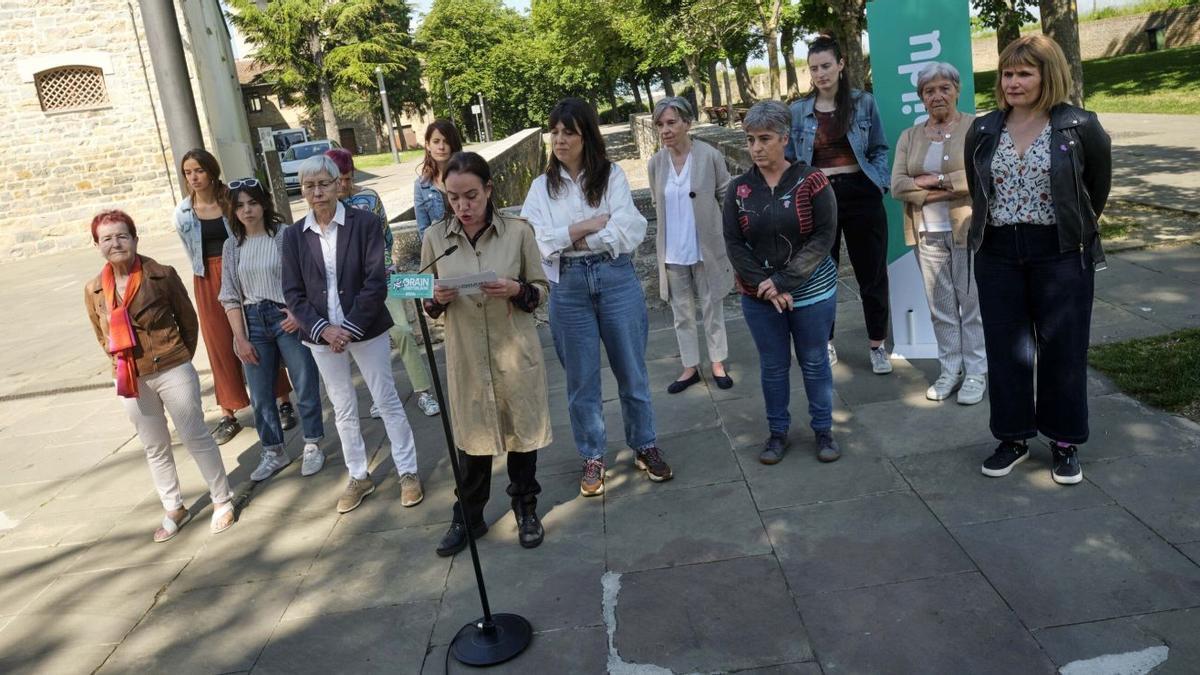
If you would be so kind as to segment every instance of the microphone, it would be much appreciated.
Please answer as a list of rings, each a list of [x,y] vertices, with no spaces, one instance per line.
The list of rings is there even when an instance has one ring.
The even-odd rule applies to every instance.
[[[689,198],[693,199],[696,197],[696,193],[693,191],[692,191],[688,193]]]
[[[440,260],[453,253],[457,250],[458,246],[456,243],[446,249],[428,264],[419,270],[418,274],[423,273]]]

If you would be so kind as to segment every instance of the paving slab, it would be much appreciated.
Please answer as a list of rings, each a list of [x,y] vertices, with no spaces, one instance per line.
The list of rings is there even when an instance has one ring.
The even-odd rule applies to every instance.
[[[835,392],[850,406],[856,406],[887,401],[902,400],[920,403],[924,398],[924,392],[940,375],[940,365],[936,359],[920,359],[911,361],[900,358],[893,358],[893,372],[887,375],[875,375],[871,370],[868,353],[864,342],[862,348],[845,350],[845,355],[839,350],[839,362],[833,368]],[[957,405],[952,398],[939,404],[935,408]]]
[[[632,663],[651,664],[679,672],[722,672],[812,659],[812,652],[778,564],[771,556],[763,556],[623,574],[615,610],[616,623],[615,646],[621,660]]]
[[[1200,289],[1195,277],[1186,278],[1153,270],[1120,257],[1113,256],[1109,258],[1110,271],[1096,276],[1096,294],[1133,312],[1146,314],[1152,320],[1175,329],[1195,326],[1200,323],[1200,306],[1196,301],[1197,293]]]
[[[1200,565],[1200,542],[1196,542],[1192,543],[1178,545],[1177,548],[1190,558],[1195,564]]]
[[[39,636],[39,640],[22,649],[7,653],[0,653],[0,670],[9,675],[91,675],[115,649],[116,644],[75,646],[61,637],[51,639],[47,636]]]
[[[1140,520],[1169,542],[1178,543],[1200,541],[1200,502],[1196,490],[1200,482],[1200,453],[1190,450],[1171,455],[1152,457],[1136,457],[1110,462],[1098,462],[1087,466],[1087,478],[1097,485]]]
[[[1200,605],[1200,568],[1119,507],[1105,506],[1061,513],[951,528],[951,532],[1025,624],[1034,629]]]
[[[1189,674],[1200,672],[1200,641],[1196,640],[1200,632],[1200,609],[1178,610],[1036,631],[1035,636],[1049,656],[1061,667],[1071,663],[1105,656],[1125,654],[1155,647],[1168,646],[1168,659],[1152,671],[1157,675],[1170,673]]]
[[[764,512],[785,507],[854,498],[910,489],[888,458],[870,456],[844,447],[845,455],[834,463],[822,463],[816,460],[808,438],[802,440],[793,439],[792,447],[782,463],[770,466],[761,464],[757,459],[757,453],[742,451],[740,455],[742,469],[758,509]]]
[[[554,673],[567,673],[583,675],[600,675],[608,672],[607,667],[608,660],[607,633],[604,627],[552,630],[535,633],[528,649],[510,661],[488,668],[486,672],[501,675],[524,675],[531,672]],[[462,675],[479,672],[478,668],[462,665],[451,656],[447,661],[448,644],[434,646],[425,658],[424,666],[421,672],[430,675]]]
[[[605,507],[608,570],[621,572],[705,562],[770,553],[771,546],[745,483],[738,482],[703,487],[656,492],[607,501]],[[712,504],[720,504],[720,509],[710,509]],[[704,513],[705,517],[697,519],[697,513]]]
[[[801,596],[976,570],[974,564],[916,495],[908,493],[897,493],[775,510],[762,516],[793,595]]]
[[[195,514],[192,521],[183,527],[172,540],[156,545],[151,537],[161,522],[164,513],[159,502],[156,498],[116,519],[112,526],[83,553],[73,567],[72,572],[94,571],[178,561],[188,562],[212,538],[228,534],[212,535],[210,527],[211,509],[206,509]]]
[[[1091,458],[1108,459],[1141,455],[1162,454],[1200,446],[1200,426],[1182,417],[1153,409],[1124,394],[1118,393],[1089,399],[1090,436],[1087,444],[1080,446],[1080,459],[1085,463]]]
[[[337,519],[331,515],[321,518],[310,518],[281,516],[275,523],[260,521],[238,523],[236,536],[211,536],[171,586],[172,590],[181,592],[201,588],[238,585],[262,581],[297,578],[309,570],[335,526]]]
[[[437,613],[437,601],[425,601],[283,621],[276,626],[268,644],[254,665],[253,672],[266,674],[321,673],[349,672],[358,673],[418,673],[426,656],[426,644]]]
[[[0,553],[0,617],[17,615],[51,584],[60,575],[68,570],[74,563],[84,548],[65,546]]]
[[[799,662],[738,671],[739,675],[823,675],[820,665],[815,662]]]
[[[900,457],[915,454],[933,452],[992,441],[992,436],[989,430],[989,409],[986,403],[969,406],[959,405],[952,401],[935,402],[925,399],[923,388],[903,399],[854,406],[849,424],[856,434],[862,434],[881,456]]]
[[[977,573],[969,573],[831,593],[797,599],[814,649],[825,673],[962,673],[1006,675],[1010,673],[1055,673],[1054,667],[1034,640],[983,577]]]
[[[755,448],[754,457],[769,434],[764,402],[759,389],[755,389],[744,396],[716,401],[716,408],[721,420],[721,427],[730,441],[731,446],[739,451],[747,448]],[[793,379],[790,393],[789,410],[791,414],[791,425],[789,437],[796,448],[808,447],[815,453],[814,439],[808,407],[807,399],[804,393],[802,381],[797,374]],[[854,418],[854,411],[837,397],[836,390],[833,405],[833,432],[840,445],[852,444],[842,449],[847,451],[867,449],[874,440],[856,435],[856,427],[851,423]],[[857,445],[859,439],[864,442]],[[739,457],[745,454],[739,452]]]
[[[645,473],[634,466],[635,452],[622,444],[612,450],[608,456],[614,457],[607,466],[605,488],[606,500],[610,502],[632,496],[739,481],[743,478],[738,462],[724,436],[714,429],[676,434],[659,438],[658,442],[664,457],[671,467],[674,476],[672,480],[659,483],[651,482]]]
[[[1009,477],[995,478],[983,475],[980,468],[984,460],[991,455],[996,444],[990,443],[895,459],[894,463],[920,497],[945,525],[952,526],[1058,512],[1109,504],[1113,500],[1089,481],[1066,488],[1055,483],[1050,474],[1049,451],[1035,441],[1030,459],[1015,467]],[[1084,474],[1090,477],[1098,463],[1087,463]]]

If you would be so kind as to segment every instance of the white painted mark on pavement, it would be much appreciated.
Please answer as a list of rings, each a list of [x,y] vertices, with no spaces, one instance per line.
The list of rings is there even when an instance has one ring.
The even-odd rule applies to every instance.
[[[1063,666],[1059,671],[1061,675],[1144,675],[1168,660],[1169,648],[1165,646],[1157,646],[1119,654],[1105,655],[1084,660],[1077,660]]]
[[[5,512],[0,511],[0,531],[6,531],[15,528],[21,521],[13,519]]]
[[[607,672],[613,675],[673,675],[672,671],[658,666],[643,664],[628,663],[622,660],[617,651],[615,644],[615,636],[617,625],[615,612],[621,585],[619,573],[609,571],[602,576],[603,600],[603,616],[607,631],[608,639],[608,649]]]

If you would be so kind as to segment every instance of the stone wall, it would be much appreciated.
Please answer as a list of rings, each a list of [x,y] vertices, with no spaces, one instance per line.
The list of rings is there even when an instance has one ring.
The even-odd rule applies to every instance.
[[[737,175],[749,169],[751,162],[746,146],[745,136],[740,128],[732,128],[709,124],[698,124],[693,126],[689,134],[694,139],[701,140],[719,149],[725,157],[727,166],[731,174]],[[630,116],[631,129],[638,151],[638,157],[647,161],[659,148],[658,136],[653,127],[650,114],[635,114]]]
[[[1164,48],[1181,47],[1200,43],[1200,6],[1190,6],[1176,9],[1083,22],[1079,25],[1081,57],[1085,60],[1149,51],[1149,41],[1145,32],[1148,27],[1165,26]],[[995,70],[998,62],[995,35],[973,39],[972,43],[973,57],[973,67],[976,72]]]

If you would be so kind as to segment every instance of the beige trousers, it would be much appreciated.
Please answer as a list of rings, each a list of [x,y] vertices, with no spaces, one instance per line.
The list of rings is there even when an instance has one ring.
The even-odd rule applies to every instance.
[[[724,362],[728,354],[728,349],[723,309],[723,298],[712,296],[703,261],[691,265],[666,264],[668,292],[682,364],[686,368],[698,366],[700,362],[699,337],[697,333],[696,304],[698,299],[705,333],[709,362]]]

